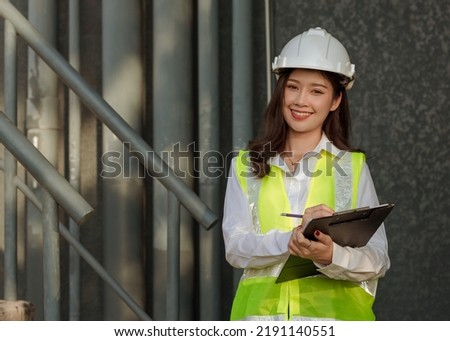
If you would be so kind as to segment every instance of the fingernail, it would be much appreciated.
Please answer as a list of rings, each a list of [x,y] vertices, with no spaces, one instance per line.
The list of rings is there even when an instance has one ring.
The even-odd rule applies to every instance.
[[[318,230],[317,229],[314,233],[314,234],[316,237],[320,236],[320,231]]]

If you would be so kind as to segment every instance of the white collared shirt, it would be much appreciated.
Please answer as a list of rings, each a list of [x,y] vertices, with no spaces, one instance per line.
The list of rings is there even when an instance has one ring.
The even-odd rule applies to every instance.
[[[231,265],[238,268],[261,268],[285,261],[288,255],[288,242],[292,232],[284,232],[274,229],[265,234],[256,233],[247,198],[243,192],[235,173],[235,159],[233,159],[227,185],[222,226],[225,245],[226,258]],[[388,245],[385,230],[383,223],[365,247],[358,248],[344,247],[334,244],[332,263],[326,266],[316,264],[321,272],[331,278],[356,281],[364,281],[383,276],[390,267],[390,262],[388,254]],[[323,133],[322,137],[316,148],[302,158],[294,174],[292,174],[280,154],[269,160],[270,164],[281,168],[285,173],[284,182],[287,195],[293,212],[303,213],[305,206],[311,178],[309,174],[313,171],[317,159],[315,155],[324,149],[336,156],[343,152],[332,144]],[[359,182],[357,207],[375,206],[379,203],[368,166],[364,164]]]

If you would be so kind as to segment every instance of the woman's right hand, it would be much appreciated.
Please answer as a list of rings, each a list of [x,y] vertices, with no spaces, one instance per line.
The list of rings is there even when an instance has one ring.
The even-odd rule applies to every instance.
[[[311,220],[323,217],[332,215],[335,211],[326,205],[322,204],[319,205],[313,206],[305,209],[303,216],[302,223],[303,228],[307,226],[307,225]]]

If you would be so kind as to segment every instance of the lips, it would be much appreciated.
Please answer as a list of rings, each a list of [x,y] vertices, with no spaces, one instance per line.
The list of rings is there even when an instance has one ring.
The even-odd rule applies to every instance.
[[[312,114],[313,113],[304,111],[300,111],[292,110],[291,108],[291,114],[294,119],[298,120],[302,120],[306,119],[312,115]]]

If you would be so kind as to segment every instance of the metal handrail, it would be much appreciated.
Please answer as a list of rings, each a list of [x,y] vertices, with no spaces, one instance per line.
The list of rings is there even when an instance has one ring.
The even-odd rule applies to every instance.
[[[78,95],[83,103],[123,142],[129,142],[130,147],[136,154],[143,166],[170,191],[174,193],[180,202],[204,228],[209,229],[218,221],[218,217],[198,196],[183,180],[176,176],[171,168],[155,153],[151,147],[81,76],[45,39],[13,5],[4,0],[0,0],[0,15],[12,23],[17,32],[28,44],[58,75],[74,93]]]
[[[70,232],[64,224],[59,223],[59,232],[67,242],[75,248],[78,253],[99,275],[117,294],[141,320],[152,320],[149,316],[120,285],[104,268],[95,258]],[[42,212],[43,206],[41,202],[25,182],[16,175],[13,179],[15,185],[38,210]],[[0,159],[0,169],[4,170],[4,164],[3,159]]]

